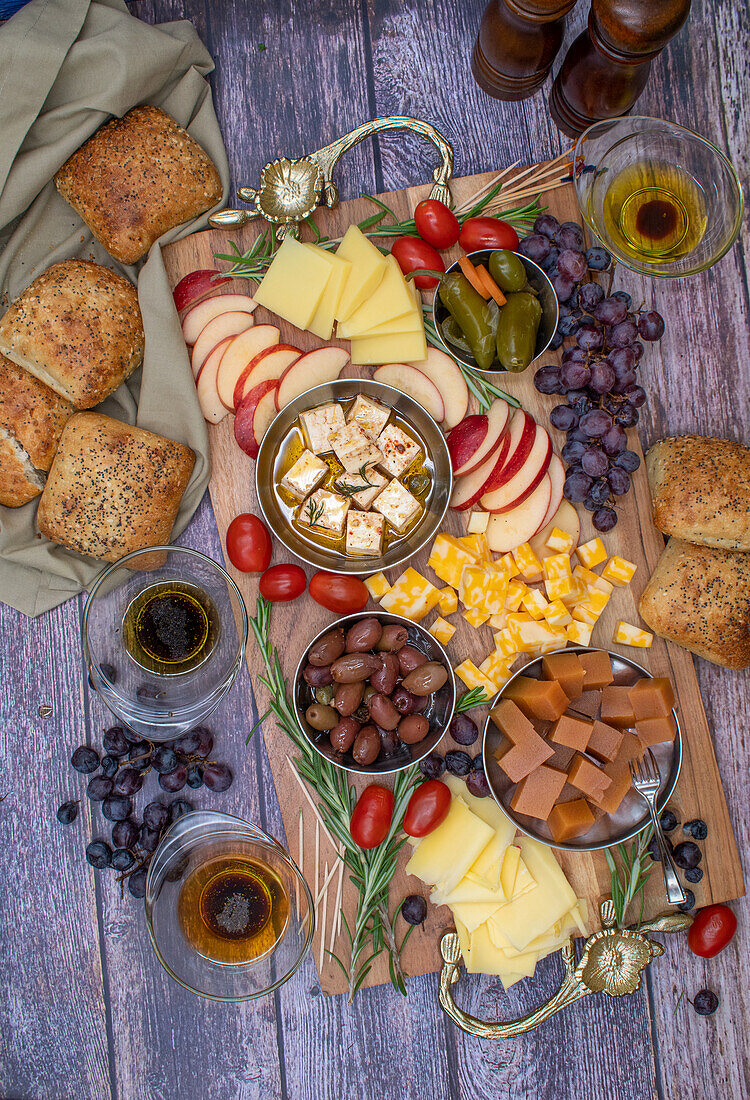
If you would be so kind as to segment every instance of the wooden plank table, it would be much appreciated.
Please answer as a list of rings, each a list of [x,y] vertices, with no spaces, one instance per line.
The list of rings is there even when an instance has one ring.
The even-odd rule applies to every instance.
[[[528,1036],[503,1043],[480,1042],[454,1028],[437,1006],[435,976],[412,979],[405,1001],[385,987],[365,991],[350,1009],[342,997],[322,997],[311,961],[273,999],[233,1008],[193,998],[168,978],[151,953],[140,908],[83,862],[83,846],[92,826],[86,809],[75,828],[63,831],[54,819],[55,807],[79,787],[66,765],[72,748],[109,725],[106,712],[81,681],[80,598],[31,623],[0,604],[0,793],[9,795],[0,809],[0,980],[3,992],[0,1034],[0,1096],[81,1100],[167,1098],[433,1097],[466,1100],[493,1098],[740,1098],[748,1095],[750,1056],[746,1036],[750,1012],[750,957],[746,902],[737,904],[740,932],[726,953],[704,964],[675,939],[648,973],[641,993],[619,1001],[590,997]],[[304,153],[377,114],[414,114],[432,121],[454,144],[458,174],[478,172],[519,159],[529,162],[557,154],[565,142],[549,119],[544,93],[517,105],[492,102],[475,87],[467,63],[484,0],[328,0],[213,0],[144,0],[131,10],[151,22],[190,17],[216,59],[214,93],[236,183],[251,183],[271,155]],[[668,432],[700,431],[750,441],[750,350],[746,223],[740,244],[711,272],[682,283],[652,283],[626,273],[619,283],[665,314],[667,333],[643,364],[649,398],[640,427],[644,445]],[[694,0],[690,22],[658,61],[637,110],[691,125],[731,154],[747,186],[750,131],[744,97],[750,92],[747,12],[729,0]],[[695,662],[740,851],[750,852],[746,718],[750,705],[750,677]],[[237,779],[220,803],[282,836],[282,826],[261,738],[245,750],[243,734],[258,714],[246,673],[215,717],[218,743]],[[428,147],[397,137],[359,146],[336,170],[343,197],[423,182],[433,167]],[[468,982],[465,1004],[477,1015],[519,1014],[550,993],[559,979],[559,960],[546,960],[531,990],[523,983],[504,996],[491,978]],[[212,514],[205,501],[182,540],[219,559],[221,551]],[[705,985],[719,992],[722,1004],[714,1017],[702,1020],[683,1000]],[[582,29],[588,11],[582,3],[569,19],[565,45]]]

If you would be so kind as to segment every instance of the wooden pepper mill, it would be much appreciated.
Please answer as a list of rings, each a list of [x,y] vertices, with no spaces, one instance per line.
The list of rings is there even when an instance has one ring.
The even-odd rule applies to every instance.
[[[565,16],[574,6],[577,0],[491,0],[483,15],[472,56],[472,73],[479,86],[492,97],[504,100],[520,100],[533,94],[544,82],[562,43]]]
[[[550,93],[550,111],[558,127],[569,136],[576,137],[594,122],[629,114],[646,85],[652,61],[684,24],[689,13],[690,0],[592,0],[587,29],[570,46]]]

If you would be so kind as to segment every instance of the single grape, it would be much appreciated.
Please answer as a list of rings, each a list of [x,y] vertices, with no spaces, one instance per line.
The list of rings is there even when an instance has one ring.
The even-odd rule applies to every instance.
[[[118,726],[114,726],[105,731],[103,738],[103,747],[109,755],[116,757],[120,757],[124,756],[128,753],[130,746],[123,727]]]
[[[589,498],[594,502],[596,508],[605,504],[610,500],[611,494],[609,484],[605,476],[596,480],[593,485],[589,494]]]
[[[223,792],[231,786],[233,779],[233,774],[228,765],[222,763],[208,764],[204,769],[203,774],[203,782],[208,789],[214,792]]]
[[[114,824],[112,830],[112,841],[115,846],[119,848],[132,848],[135,844],[138,838],[138,825],[131,819],[119,821]]]
[[[639,340],[632,344],[632,348],[635,358],[635,363],[639,362],[642,357],[644,353],[644,346]]]
[[[561,452],[561,456],[564,462],[568,464],[575,464],[579,462],[586,450],[586,443],[571,440],[564,445]]]
[[[571,249],[579,252],[583,252],[585,245],[583,231],[578,223],[570,221],[566,221],[561,224],[555,236],[555,241],[561,249]]]
[[[630,404],[637,408],[642,406],[646,400],[646,394],[644,389],[638,385],[634,385],[629,387],[625,390],[624,395],[629,404]]]
[[[194,729],[194,733],[198,734],[199,740],[198,746],[193,754],[201,758],[207,758],[213,747],[214,740],[212,732],[206,726],[199,726]]]
[[[596,510],[598,506],[590,492],[583,502],[583,506],[587,511],[592,512]]]
[[[548,346],[549,350],[554,351],[561,347],[563,342],[564,338],[557,330],[553,335]]]
[[[60,823],[67,825],[75,821],[78,815],[78,801],[71,800],[60,805],[56,813],[57,818]]]
[[[201,766],[197,764],[191,764],[187,770],[187,785],[193,789],[197,789],[203,785],[203,774]]]
[[[605,434],[612,425],[612,416],[604,410],[597,408],[593,408],[582,416],[579,425],[582,430],[587,433],[590,438],[599,438]]]
[[[452,719],[450,723],[449,730],[451,737],[457,744],[464,745],[471,745],[475,743],[479,735],[479,731],[476,723],[464,714],[457,714]]]
[[[559,255],[557,263],[557,269],[560,274],[569,278],[575,283],[579,282],[585,277],[587,270],[587,264],[584,256],[582,252],[569,248],[564,248]]]
[[[416,926],[421,925],[427,917],[427,901],[420,895],[412,894],[405,898],[401,907],[401,914],[405,921],[411,925]]]
[[[181,756],[188,756],[193,754],[200,745],[200,734],[195,730],[186,733],[175,740],[172,744],[174,751]]]
[[[102,758],[101,765],[101,773],[109,778],[113,778],[116,774],[119,768],[118,761],[112,756],[107,755]]]
[[[547,236],[537,233],[533,233],[521,241],[518,248],[518,252],[529,259],[538,264],[545,260],[548,256],[551,248],[551,244],[550,240]]]
[[[597,446],[592,446],[587,449],[581,460],[581,465],[584,472],[593,478],[598,478],[606,474],[609,468],[609,463],[607,458],[603,451]]]
[[[125,766],[121,769],[114,780],[114,790],[119,794],[130,796],[140,790],[143,785],[144,778],[141,772],[137,768]]]
[[[633,372],[635,369],[636,361],[633,347],[622,347],[613,349],[607,353],[607,361],[612,367],[618,379],[624,372]]]
[[[466,778],[466,782],[467,790],[475,797],[483,798],[488,797],[491,793],[489,785],[484,771],[472,770]]]
[[[627,436],[625,431],[619,424],[614,424],[601,438],[601,445],[605,454],[611,458],[615,457],[627,448]]]
[[[109,845],[105,842],[101,840],[97,840],[90,843],[85,850],[86,858],[90,865],[97,869],[103,869],[111,864],[111,859],[112,851]]]
[[[461,777],[468,775],[471,769],[471,757],[466,753],[460,750],[451,750],[445,754],[445,762],[447,770],[452,774]]]
[[[583,443],[584,445],[588,445],[588,436],[578,428],[570,430],[567,434],[567,441],[572,443],[573,442]]]
[[[615,373],[613,368],[609,362],[605,359],[597,359],[591,364],[589,386],[595,393],[602,394],[608,393],[615,382]]]
[[[604,324],[611,326],[617,325],[627,318],[628,308],[621,298],[613,296],[603,299],[595,308],[593,312],[595,317]]]
[[[718,1007],[719,1002],[719,998],[713,991],[706,989],[702,989],[696,994],[692,1003],[695,1010],[698,1014],[705,1016],[713,1014]]]
[[[592,522],[595,528],[604,533],[613,529],[617,523],[617,517],[616,513],[612,508],[602,507],[592,514]]]
[[[71,759],[71,764],[74,769],[82,774],[88,774],[97,770],[100,760],[98,753],[93,749],[87,746],[79,746],[73,753]]]
[[[638,330],[636,324],[632,319],[628,318],[624,321],[612,327],[609,337],[610,346],[617,347],[623,347],[632,345],[637,340]]]
[[[556,247],[552,247],[547,258],[539,264],[548,276],[552,274],[556,271],[557,260],[559,256],[559,251]]]
[[[637,329],[642,339],[651,342],[661,339],[665,329],[664,321],[661,315],[657,312],[652,310],[642,313],[638,320]]]
[[[600,284],[592,281],[581,285],[579,289],[579,303],[582,309],[590,313],[598,304],[604,297],[604,291]]]
[[[607,475],[607,479],[614,496],[623,496],[630,490],[631,483],[629,474],[619,466],[613,466]]]
[[[546,213],[539,216],[535,221],[533,227],[534,234],[540,234],[553,240],[559,228],[560,224],[557,218],[550,214]]]
[[[623,469],[630,474],[639,468],[641,461],[639,456],[634,452],[630,450],[625,450],[618,455],[614,461],[614,465]]]
[[[102,813],[105,818],[113,822],[122,821],[126,820],[130,815],[132,808],[132,800],[124,795],[113,794],[104,799],[102,803]]]
[[[622,290],[612,292],[611,297],[622,301],[628,310],[629,310],[632,304],[632,298],[630,294]]]
[[[185,786],[187,779],[187,770],[185,766],[181,764],[172,771],[159,774],[158,782],[161,788],[170,793],[177,793]]]
[[[585,363],[588,357],[586,352],[582,349],[576,346],[564,349],[561,358],[561,363],[565,364],[569,362],[574,362]]]
[[[445,762],[443,758],[439,753],[431,752],[419,762],[419,768],[423,775],[428,779],[436,779],[440,777],[445,770]]]
[[[170,824],[186,814],[191,812],[193,808],[190,802],[184,799],[175,799],[169,806],[169,814]]]
[[[576,334],[576,341],[579,347],[585,351],[598,351],[603,347],[604,341],[604,335],[600,327],[588,322],[585,322],[580,325]]]
[[[551,410],[549,418],[552,425],[559,430],[566,431],[576,426],[579,420],[579,416],[577,412],[567,404],[561,404],[556,406]]]
[[[673,831],[677,827],[678,821],[676,816],[673,811],[669,809],[665,809],[661,814],[659,819],[663,832],[668,833]]]
[[[112,867],[118,871],[126,871],[132,866],[135,861],[131,852],[125,846],[114,850],[112,854],[111,863]]]
[[[565,498],[572,503],[583,503],[590,490],[593,482],[590,476],[581,471],[574,470],[568,472],[565,481],[563,491]]]
[[[558,325],[558,332],[565,337],[571,336],[575,334],[580,326],[580,320],[571,314],[561,319]]]
[[[588,394],[584,394],[571,402],[569,397],[569,402],[574,411],[578,414],[579,418],[591,411],[595,407]],[[582,438],[585,440],[589,438],[584,428],[580,428],[580,418],[579,421],[579,427],[582,433]]]
[[[564,392],[562,388],[560,376],[560,369],[555,364],[549,364],[541,367],[535,372],[534,379],[534,385],[538,392],[549,395],[558,394]]]
[[[598,271],[603,271],[608,269],[611,263],[611,257],[607,250],[600,246],[593,246],[585,253],[588,266],[591,270]]]
[[[149,828],[157,832],[162,831],[168,823],[169,819],[169,812],[166,806],[158,802],[151,802],[144,808],[143,817],[144,824]]]
[[[576,284],[566,304],[567,307],[580,321],[581,317],[581,312],[579,304],[579,285]]]
[[[586,363],[573,360],[570,360],[561,364],[560,371],[560,379],[561,385],[565,391],[582,389],[588,385],[591,375],[591,371],[589,367]]]
[[[136,898],[140,899],[144,897],[146,892],[147,868],[140,868],[127,877],[128,888],[131,895]]]
[[[689,835],[695,840],[705,840],[708,834],[708,828],[706,822],[701,819],[694,819],[687,822],[683,825],[683,832]]]
[[[472,763],[472,771],[479,771],[484,772],[484,763],[483,758],[481,752],[473,758]]]
[[[620,407],[614,418],[617,423],[625,428],[632,427],[639,421],[639,415],[637,409],[625,401]]]
[[[574,284],[572,280],[567,276],[557,273],[550,278],[557,297],[560,302],[567,302],[573,292]]]
[[[689,889],[685,889],[685,900],[677,907],[684,912],[688,912],[694,908],[696,903],[695,894]]]
[[[704,874],[703,869],[699,867],[689,868],[685,870],[684,875],[685,879],[692,884],[698,884],[702,879]]]
[[[92,801],[101,801],[108,797],[111,793],[113,788],[112,780],[108,777],[99,775],[91,779],[87,786],[87,797]]]
[[[158,746],[151,754],[151,765],[156,772],[162,774],[166,774],[173,771],[178,766],[179,761],[175,752],[170,746],[163,744]]]
[[[150,828],[144,824],[141,828],[139,834],[139,844],[146,852],[153,852],[158,845],[159,839],[159,832]]]

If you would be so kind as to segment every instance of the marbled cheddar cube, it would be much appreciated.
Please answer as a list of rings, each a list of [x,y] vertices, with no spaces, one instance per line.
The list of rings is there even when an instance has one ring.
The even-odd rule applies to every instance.
[[[530,544],[526,542],[512,551],[512,556],[521,575],[527,580],[534,581],[540,579],[542,574],[542,565]]]
[[[539,680],[522,675],[517,677],[506,691],[505,696],[507,700],[514,702],[526,717],[547,721],[557,721],[568,707],[569,699],[557,681]]]
[[[528,589],[528,587],[522,582],[514,579],[510,579],[508,585],[505,603],[505,610],[512,612],[517,612]]]
[[[496,563],[504,568],[509,578],[509,579],[518,576],[519,570],[512,553],[508,552],[496,560]]]
[[[478,562],[483,563],[491,563],[491,554],[486,534],[481,532],[459,537],[458,541],[470,552],[474,554]]]
[[[582,565],[590,569],[607,560],[607,554],[601,538],[597,537],[586,543],[578,546],[576,553]]]
[[[573,607],[572,614],[574,619],[593,627],[599,619],[607,604],[609,597],[606,593],[594,590],[590,590],[587,596]]]
[[[547,819],[567,780],[566,773],[543,763],[518,783],[510,803],[515,812],[541,820]]]
[[[573,569],[573,577],[581,582],[587,591],[596,590],[611,595],[614,586],[607,580],[593,571],[579,564]]]
[[[564,605],[570,610],[581,600],[585,598],[588,594],[588,590],[584,584],[574,575],[572,579],[573,585],[571,592],[569,594],[559,597]]]
[[[604,722],[597,720],[593,724],[588,743],[588,753],[602,763],[606,763],[617,758],[624,738],[624,731],[611,726]]]
[[[493,630],[499,631],[505,629],[507,625],[507,612],[504,610],[495,614],[490,617],[489,624]]]
[[[613,642],[621,644],[625,644],[640,648],[647,648],[651,646],[653,642],[653,634],[626,622],[621,621],[617,623],[613,636]]]
[[[418,622],[436,606],[440,597],[439,590],[410,566],[397,580],[393,586],[380,600],[381,605],[386,611],[406,617]]]
[[[518,646],[519,652],[532,653],[539,651],[547,652],[565,646],[567,637],[565,631],[561,628],[552,627],[545,622],[537,622],[530,620],[518,622],[511,628],[511,632]]]
[[[465,566],[477,564],[477,557],[465,548],[455,536],[441,533],[436,538],[428,561],[428,565],[444,583],[455,589],[459,587],[462,572]]]
[[[500,746],[495,754],[498,764],[512,782],[519,782],[552,756],[554,752],[537,732],[515,703],[506,698],[490,711],[490,718],[506,739],[507,743]]]
[[[521,603],[524,608],[535,621],[540,621],[544,616],[544,610],[548,606],[548,602],[538,589],[527,588],[522,598]]]
[[[496,691],[494,685],[477,667],[471,660],[467,659],[454,669],[455,674],[464,683],[468,690],[473,690],[474,688],[481,687],[490,699],[494,698]]]
[[[484,596],[487,579],[486,570],[483,565],[467,565],[462,572],[458,590],[458,597],[466,608],[484,608]]]
[[[583,835],[595,824],[595,818],[584,798],[580,798],[554,806],[547,817],[547,823],[555,843],[561,844]]]
[[[455,633],[456,627],[441,617],[438,617],[429,628],[429,633],[433,635],[437,640],[443,644],[447,644]]]
[[[555,526],[546,541],[545,546],[555,553],[564,553],[569,555],[573,549],[574,543],[573,537],[567,532]]]
[[[508,656],[504,656],[495,648],[479,667],[479,669],[494,685],[496,690],[500,690],[511,677],[510,666],[513,662],[515,655]]]
[[[627,689],[629,700],[636,721],[646,719],[670,716],[675,703],[673,688],[668,678],[664,677],[654,677],[652,678],[643,678]]]
[[[611,784],[611,778],[601,769],[581,755],[576,754],[568,772],[568,782],[588,798],[594,799],[601,797]]]
[[[556,679],[565,692],[569,700],[575,700],[582,695],[585,672],[578,655],[571,653],[557,653],[544,658],[542,664],[544,679]]]
[[[457,609],[458,605],[458,597],[456,591],[448,585],[440,590],[440,597],[438,605],[441,614],[446,615],[454,613]]]
[[[366,579],[364,583],[370,594],[373,600],[378,600],[388,592],[391,587],[390,583],[382,571]]]
[[[590,643],[592,631],[592,627],[585,623],[575,620],[566,626],[565,629],[568,640],[575,645],[588,646]]]
[[[564,714],[555,722],[549,737],[550,742],[570,748],[582,753],[586,751],[593,728],[593,723],[584,719],[568,714]]]
[[[476,628],[485,624],[489,618],[489,614],[482,609],[473,607],[465,610],[461,613],[463,618],[472,626]]]
[[[473,511],[469,516],[468,530],[469,534],[485,532],[489,522],[490,514],[485,511]]]
[[[507,626],[505,628],[495,633],[494,638],[496,648],[503,656],[508,657],[517,655],[518,651],[515,642]]]
[[[636,571],[637,567],[634,563],[614,555],[607,563],[602,572],[602,577],[617,586],[625,586],[630,583]]]
[[[573,621],[572,616],[561,600],[554,600],[548,603],[543,612],[544,619],[550,626],[559,627],[563,627]]]
[[[605,651],[595,650],[589,653],[579,655],[579,659],[584,671],[584,691],[590,691],[599,690],[613,683],[613,672],[609,656]]]
[[[628,728],[633,726],[636,718],[634,707],[631,698],[632,688],[620,685],[609,685],[602,690],[600,716],[601,721],[619,728]],[[642,680],[637,683],[650,682],[646,680]]]

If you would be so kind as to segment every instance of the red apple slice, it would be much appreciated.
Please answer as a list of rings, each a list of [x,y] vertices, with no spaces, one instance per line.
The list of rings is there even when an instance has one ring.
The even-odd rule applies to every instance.
[[[234,338],[233,336],[229,336],[220,342],[210,353],[199,370],[197,377],[195,378],[196,386],[200,378],[201,372],[210,366],[217,371],[222,356],[227,348]]]
[[[228,412],[218,397],[217,376],[222,357],[232,338],[227,338],[209,355],[199,373],[196,383],[196,388],[199,404],[205,420],[214,424],[219,423]]]
[[[287,368],[281,378],[276,397],[277,410],[281,409],[307,390],[337,379],[350,357],[345,349],[334,346],[326,346],[314,350],[303,355]]]
[[[537,529],[541,518],[545,515],[548,508],[551,494],[551,482],[546,473],[531,493],[517,506],[501,514],[494,514],[490,516],[486,533],[490,549],[497,553],[508,553],[529,540]]]
[[[237,336],[223,356],[217,380],[217,387],[221,400],[230,411],[234,410],[234,392],[238,379],[248,364],[262,351],[279,344],[280,333],[276,325],[260,324],[248,329]]]
[[[482,488],[482,495],[495,490],[507,482],[520,470],[529,454],[534,440],[537,426],[534,417],[519,408],[513,416],[498,453],[505,455],[502,463],[495,462]],[[477,471],[473,471],[468,477],[473,477]]]
[[[255,435],[254,426],[259,405],[270,397],[273,410],[272,420],[275,415],[275,404],[274,400],[275,391],[278,385],[278,380],[267,380],[250,390],[237,409],[234,424],[234,436],[241,449],[253,459],[257,457],[260,441]],[[260,429],[260,420],[257,427]]]
[[[516,457],[510,459],[495,485],[490,481],[481,498],[481,506],[486,510],[493,513],[502,513],[513,509],[532,493],[546,474],[552,455],[552,444],[549,435],[541,425],[537,425],[531,449],[519,468]],[[511,465],[516,468],[512,476],[508,477],[506,471]],[[539,523],[544,517],[544,512],[539,518]],[[521,452],[519,446],[516,456]]]
[[[479,467],[456,482],[451,499],[450,506],[456,510],[466,510],[476,503],[482,495],[486,483],[501,470],[506,462],[511,442],[510,432],[506,431],[502,437],[500,447]]]
[[[491,405],[486,415],[487,431],[479,442],[479,434],[485,419],[473,415],[465,418],[451,430],[447,438],[447,442],[453,465],[454,477],[460,478],[475,470],[487,460],[500,445],[509,422],[510,406],[504,401],[498,398]],[[457,455],[454,460],[454,448]]]
[[[557,455],[553,453],[551,457],[547,473],[550,478],[551,484],[551,496],[548,511],[541,523],[540,530],[545,526],[557,511],[563,499],[563,490],[565,478],[565,470],[561,461]]]
[[[562,500],[556,512],[543,528],[534,535],[530,541],[533,550],[540,561],[554,552],[546,548],[546,542],[554,527],[556,527],[568,533],[572,538],[574,547],[578,545],[580,534],[580,519],[573,505],[566,500]]]
[[[182,321],[182,329],[185,342],[189,345],[195,344],[202,330],[209,321],[223,313],[230,312],[237,312],[250,314],[255,310],[256,306],[254,299],[247,295],[227,294],[216,294],[192,307],[184,317]]]
[[[447,429],[452,429],[466,416],[469,399],[468,387],[455,360],[445,352],[435,347],[428,347],[426,359],[410,364],[427,376],[435,385],[442,397],[444,408],[443,426]]]
[[[276,386],[260,398],[256,406],[255,413],[253,417],[252,428],[258,449],[266,433],[277,414],[275,402],[275,394]]]
[[[249,362],[240,375],[235,385],[233,400],[233,409],[237,409],[247,393],[263,382],[274,380],[277,384],[286,369],[303,354],[300,349],[288,344],[278,344],[262,350]]]
[[[191,358],[191,366],[196,379],[204,362],[213,349],[226,337],[238,335],[253,326],[253,316],[247,313],[234,311],[227,313],[222,313],[208,322],[200,333],[193,347]]]
[[[176,285],[173,290],[173,299],[178,312],[184,310],[222,285],[231,282],[230,277],[226,276],[220,277],[220,273],[215,269],[199,269],[186,274]]]
[[[437,423],[442,423],[445,413],[443,399],[439,390],[426,374],[411,365],[395,363],[382,365],[374,371],[373,380],[389,386],[405,394],[422,406]]]

